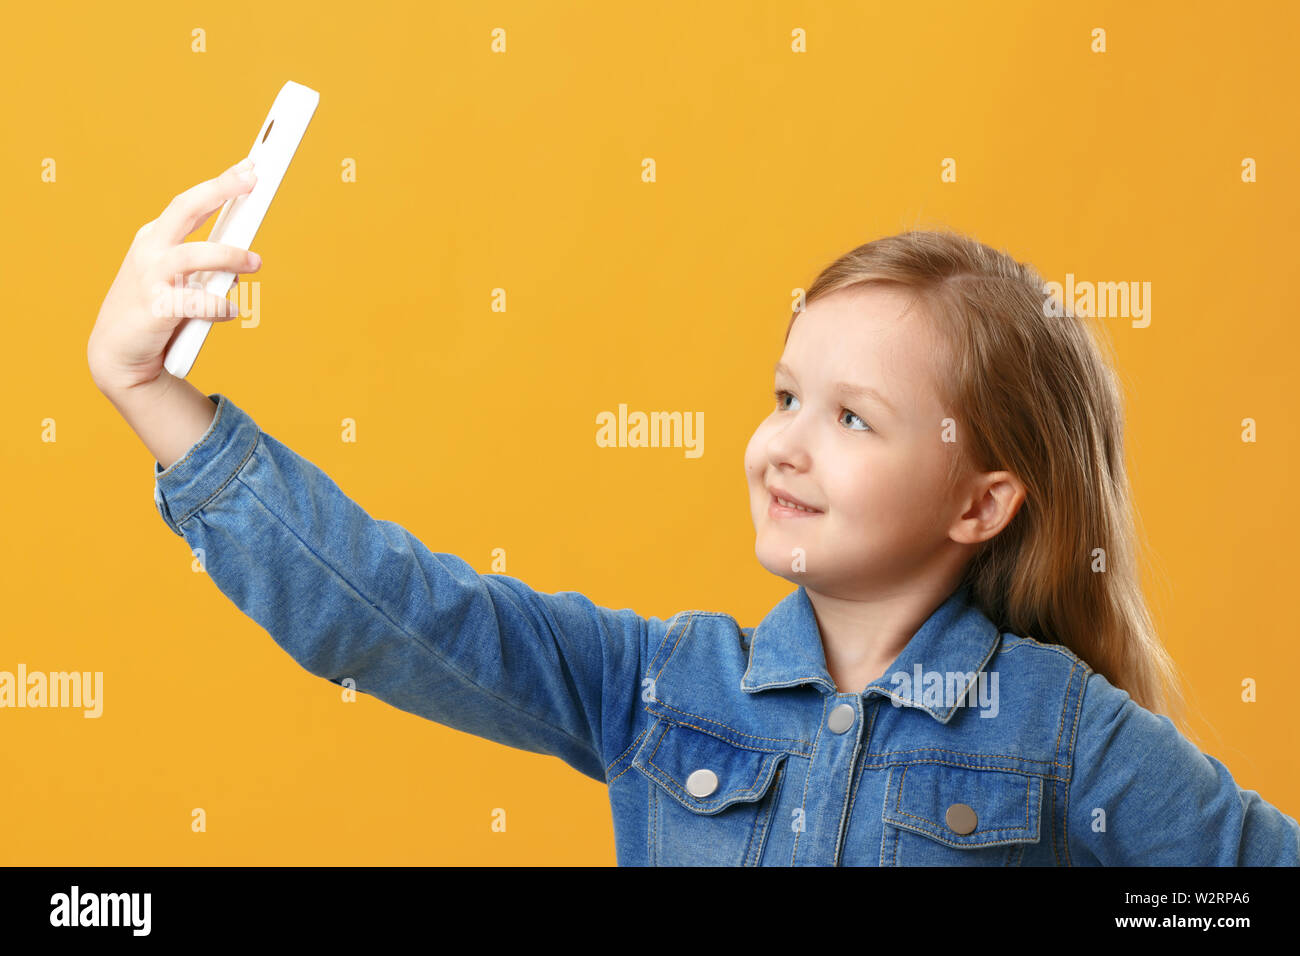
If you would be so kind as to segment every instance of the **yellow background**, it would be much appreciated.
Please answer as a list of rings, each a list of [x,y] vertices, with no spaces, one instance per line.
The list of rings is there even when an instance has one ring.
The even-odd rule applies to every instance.
[[[1035,264],[1048,279],[1152,282],[1151,327],[1107,319],[1127,389],[1130,471],[1153,556],[1144,578],[1160,630],[1185,673],[1203,747],[1285,813],[1300,812],[1292,679],[1300,669],[1295,619],[1296,315],[1289,291],[1297,280],[1296,14],[1288,4],[1152,3],[747,3],[132,4],[18,4],[0,35],[5,373],[0,382],[5,524],[0,669],[104,671],[104,716],[90,721],[74,710],[0,710],[0,862],[14,864],[614,864],[606,789],[559,762],[452,731],[366,697],[344,706],[338,687],[307,674],[213,586],[153,509],[151,457],[89,380],[85,340],[135,231],[178,193],[245,156],[275,93],[290,78],[320,91],[321,104],[253,248],[262,254],[260,327],[215,327],[189,379],[206,392],[225,392],[271,434],[323,468],[365,509],[488,571],[492,548],[506,548],[509,572],[541,590],[579,589],[601,604],[664,617],[687,607],[726,611],[751,626],[792,587],[757,565],[741,457],[751,431],[766,414],[792,293],[841,251],[914,225],[949,224]],[[596,448],[594,415],[622,404],[638,410],[704,411],[706,450]],[[958,183],[940,183],[942,158],[957,159]],[[1258,420],[1258,444],[1240,441],[1242,418]],[[1258,680],[1258,703],[1239,701],[1244,677]],[[492,288],[507,288],[508,312],[489,310]],[[1240,182],[1245,156],[1258,160],[1258,183]],[[1090,52],[1092,28],[1106,28],[1108,52]],[[207,832],[190,832],[191,808],[206,808]],[[358,443],[339,441],[345,417],[358,420]],[[793,28],[807,30],[808,53],[790,52]],[[339,181],[344,158],[357,160],[358,183]],[[657,160],[657,183],[641,182],[642,158]],[[494,27],[507,30],[507,53],[490,52]],[[190,52],[193,28],[206,29],[207,53]],[[57,183],[40,181],[44,158],[57,160]],[[40,440],[44,418],[57,420],[57,443]],[[507,832],[489,829],[496,807],[507,810]]]

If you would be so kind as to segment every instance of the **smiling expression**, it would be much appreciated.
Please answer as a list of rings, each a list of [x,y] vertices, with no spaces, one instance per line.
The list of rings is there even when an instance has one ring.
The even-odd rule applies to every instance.
[[[864,286],[834,293],[814,302],[795,320],[775,374],[773,409],[751,436],[744,459],[759,562],[772,573],[817,590],[842,590],[844,585],[878,588],[910,579],[935,560],[953,516],[946,478],[952,446],[941,441],[944,420],[952,414],[940,405],[935,382],[935,341],[928,321],[907,292],[886,286]],[[816,512],[788,509],[775,501],[772,489]],[[796,549],[802,549],[804,570],[795,570]]]

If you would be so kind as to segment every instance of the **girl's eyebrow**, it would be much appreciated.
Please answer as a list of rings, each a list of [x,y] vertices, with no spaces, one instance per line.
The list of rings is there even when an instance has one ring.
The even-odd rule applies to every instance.
[[[839,382],[832,386],[838,393],[855,397],[864,397],[872,400],[883,407],[896,417],[899,413],[894,405],[879,391],[869,386]],[[783,373],[791,378],[795,378],[792,371],[783,362],[778,361],[774,368],[774,375]]]

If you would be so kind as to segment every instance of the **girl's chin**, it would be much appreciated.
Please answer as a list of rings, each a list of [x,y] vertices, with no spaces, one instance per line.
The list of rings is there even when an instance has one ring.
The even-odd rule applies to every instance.
[[[764,569],[768,571],[776,577],[784,580],[790,584],[797,587],[809,587],[815,590],[817,589],[806,573],[793,571],[787,566],[783,568],[774,568],[764,564]]]
[[[760,565],[774,575],[792,580],[807,578],[806,568],[810,562],[808,554],[803,550],[796,551],[797,545],[793,545],[789,548],[779,549],[756,547],[755,556]]]

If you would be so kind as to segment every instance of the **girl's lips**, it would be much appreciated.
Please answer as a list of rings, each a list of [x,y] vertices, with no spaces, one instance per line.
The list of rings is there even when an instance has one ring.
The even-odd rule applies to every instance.
[[[811,512],[785,506],[780,504],[777,500],[775,496],[769,493],[769,507],[768,512],[769,516],[776,518],[789,518],[793,517],[804,518],[809,518],[821,516],[823,512]]]

